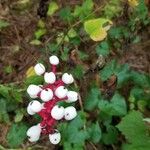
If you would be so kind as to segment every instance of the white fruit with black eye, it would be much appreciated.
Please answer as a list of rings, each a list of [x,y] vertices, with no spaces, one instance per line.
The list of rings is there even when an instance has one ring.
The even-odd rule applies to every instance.
[[[77,115],[77,111],[76,110],[73,106],[68,106],[70,107],[65,108],[64,113],[64,117],[66,120],[70,120],[74,119]]]
[[[38,101],[36,100],[34,100],[30,102],[28,106],[29,111],[35,113],[36,113],[40,112],[42,108],[42,104]]]
[[[49,57],[49,60],[50,64],[54,65],[58,65],[59,64],[59,60],[57,56],[53,55],[54,56]]]
[[[55,105],[51,111],[51,116],[56,120],[61,120],[64,116],[64,107],[60,106],[60,108],[57,104],[56,107]]]
[[[56,77],[54,73],[52,72],[48,72],[50,73],[46,72],[44,75],[44,79],[46,83],[52,84],[55,83],[56,79]]]
[[[66,90],[64,86],[60,86],[55,90],[55,94],[58,98],[62,99],[60,98],[65,98],[67,94],[68,90],[67,89]]]
[[[31,84],[32,85],[29,85],[28,89],[27,87],[27,92],[31,98],[37,98],[39,96],[37,96],[40,91],[42,90],[40,86],[35,85]]]
[[[62,81],[66,84],[70,84],[74,82],[74,79],[72,75],[67,73],[64,73],[62,77]]]
[[[41,100],[45,102],[46,102],[52,99],[53,97],[53,91],[50,89],[44,89],[46,90],[42,90],[40,96]]]
[[[55,133],[51,134],[49,134],[49,139],[51,143],[55,145],[59,143],[61,139],[61,135],[57,130]]]
[[[45,68],[43,64],[39,63],[35,65],[34,70],[37,75],[41,75],[45,72]]]
[[[41,133],[41,126],[38,124],[39,125],[35,125],[31,127],[27,130],[27,133],[26,133],[28,137],[30,142],[35,142],[39,140]]]
[[[73,102],[77,101],[78,99],[78,93],[74,91],[68,91],[67,94],[67,98],[66,102],[70,103]]]

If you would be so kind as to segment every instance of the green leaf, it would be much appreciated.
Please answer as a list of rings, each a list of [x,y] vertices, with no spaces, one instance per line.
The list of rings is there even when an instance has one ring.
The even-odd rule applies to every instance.
[[[115,116],[122,116],[126,114],[127,112],[127,108],[126,103],[124,97],[120,95],[120,94],[116,92],[112,99],[111,100],[111,104],[113,109],[112,114]]]
[[[92,109],[96,108],[97,105],[100,100],[101,94],[100,89],[97,87],[93,87],[95,88],[92,88],[89,92],[84,104],[84,108],[87,110],[94,110]]]
[[[0,30],[10,25],[9,24],[7,21],[1,20],[0,21]]]
[[[64,47],[63,51],[61,55],[61,59],[64,61],[67,61],[68,60],[69,50],[67,47]]]
[[[40,76],[34,75],[36,76],[31,76],[25,80],[26,87],[27,86],[31,85],[29,84],[41,85],[44,81],[43,77],[41,76]]]
[[[41,18],[38,22],[37,27],[41,28],[45,28],[45,23]]]
[[[73,18],[70,7],[66,7],[62,9],[61,9],[59,13],[60,18],[65,21],[70,22],[74,19]]]
[[[44,34],[45,36],[46,30],[47,29],[41,29],[43,28],[39,29],[35,32],[35,37],[37,40],[40,39]]]
[[[68,31],[68,34],[66,34],[70,37],[68,38],[73,38],[77,36],[77,32],[72,28]]]
[[[121,15],[122,7],[122,5],[120,4],[122,4],[120,0],[109,0],[106,4],[104,8],[103,7],[104,16],[110,19],[111,19],[117,16]]]
[[[19,110],[16,110],[15,123],[20,122],[23,118],[24,114],[22,109],[17,109]]]
[[[100,110],[100,114],[107,116],[124,116],[127,112],[127,108],[124,97],[123,97],[118,93],[116,92],[114,96],[113,97],[110,102],[109,102],[105,100],[100,100],[98,106],[98,107]]]
[[[94,125],[94,123],[88,128],[88,132],[90,136],[90,140],[95,143],[98,143],[100,141],[101,137],[101,129],[98,122],[97,121]]]
[[[78,6],[77,4],[74,10],[73,16],[75,17],[79,17],[81,19],[79,20],[84,20],[91,17],[92,16],[94,15],[92,14],[91,13],[93,9],[94,4],[92,0],[85,0],[82,5],[83,6]]]
[[[84,69],[82,65],[78,65],[71,71],[74,77],[78,79],[81,79],[83,77],[84,73]]]
[[[102,42],[96,47],[96,51],[98,55],[100,55],[107,56],[109,53],[109,46],[108,42],[104,41]]]
[[[89,55],[82,51],[78,51],[79,58],[82,60],[88,60],[86,59],[90,56]]]
[[[8,74],[11,74],[13,71],[13,67],[11,65],[7,65],[9,66],[4,67],[4,72]]]
[[[139,86],[141,87],[148,88],[146,87],[150,88],[150,77],[148,75],[140,73],[133,71],[131,73],[131,79],[134,83],[134,84]]]
[[[50,16],[51,16],[57,11],[59,7],[56,2],[52,2],[54,1],[50,2],[49,6],[48,7],[47,15]]]
[[[6,99],[0,98],[0,122],[1,122],[9,123],[10,119],[9,121],[9,116],[7,112],[7,106]]]
[[[19,146],[24,141],[26,137],[27,126],[25,124],[21,123],[19,124],[13,124],[10,129],[7,135],[7,137],[8,143],[10,147],[14,147],[14,148]]]
[[[100,78],[104,81],[108,80],[111,76],[112,75],[116,75],[117,77],[117,84],[118,88],[119,88],[130,79],[131,74],[130,73],[129,66],[126,64],[122,64],[124,65],[117,64],[117,61],[115,60],[110,61],[112,62],[107,63],[107,64],[100,72]]]
[[[117,129],[113,126],[109,125],[105,128],[107,128],[107,132],[102,134],[102,140],[104,144],[108,145],[113,144],[117,142],[117,138],[118,134]]]
[[[1,85],[0,86],[0,95],[8,99],[11,99],[9,91],[11,90],[11,88],[7,86]]]
[[[85,116],[84,112],[78,112],[78,116],[73,120],[69,123],[63,123],[59,124],[58,128],[62,135],[62,140],[63,146],[66,150],[66,146],[72,147],[69,149],[76,149],[78,150],[78,148],[81,149],[83,149],[84,144],[85,146],[85,141],[88,137],[88,135],[87,131],[83,130],[83,129],[85,122]]]
[[[111,25],[113,23],[109,20],[104,18],[99,18],[97,19],[90,19],[92,20],[85,21],[84,26],[85,31],[89,34],[92,40],[96,41],[100,41],[105,40],[103,39],[107,36],[107,32],[106,31],[108,30],[105,30],[104,25],[107,24]]]
[[[126,150],[148,150],[150,146],[150,138],[147,133],[147,128],[143,121],[142,114],[140,112],[136,111],[133,111],[131,112],[123,118],[121,122],[117,125],[117,127],[122,133],[126,138],[130,144],[127,144],[123,145],[123,149]]]

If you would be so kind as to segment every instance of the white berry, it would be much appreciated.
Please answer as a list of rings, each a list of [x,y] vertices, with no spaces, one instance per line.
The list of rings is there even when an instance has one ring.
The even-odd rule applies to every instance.
[[[39,138],[41,133],[41,127],[38,123],[38,125],[35,125],[31,127],[27,130],[27,133],[26,133],[29,138],[30,143],[31,142],[35,142],[38,141]]]
[[[32,85],[29,85],[28,89],[27,87],[27,92],[31,98],[37,98],[39,96],[37,96],[40,91],[42,90],[39,86],[31,84]]]
[[[55,145],[59,143],[61,139],[61,135],[58,131],[52,134],[49,134],[49,139],[51,143]]]
[[[65,108],[65,113],[64,117],[66,120],[70,120],[74,119],[77,115],[76,109],[72,106],[68,106],[70,107]]]
[[[51,111],[51,115],[55,120],[59,120],[63,118],[64,116],[64,107],[61,106],[60,108],[57,104],[56,107],[55,105]]]
[[[34,115],[36,113],[32,111],[30,105],[28,105],[27,109],[27,113],[30,115]]]
[[[54,56],[49,57],[49,60],[52,65],[58,65],[59,64],[59,60],[57,56],[53,55]]]
[[[31,111],[35,113],[40,112],[42,108],[42,105],[39,101],[35,100],[33,101],[31,101],[28,106],[30,110]]]
[[[60,86],[55,90],[55,94],[58,98],[62,99],[60,98],[65,98],[67,94],[67,90],[68,92],[67,88],[66,90],[64,86]]]
[[[36,64],[34,68],[35,72],[37,75],[41,75],[45,72],[45,68],[43,64],[39,63],[37,64]]]
[[[74,102],[78,100],[78,93],[74,91],[68,91],[67,94],[68,99],[65,101],[69,103]]]
[[[50,89],[44,89],[46,90],[42,90],[40,97],[42,101],[43,100],[45,102],[46,102],[52,99],[53,97],[53,91]]]
[[[66,84],[70,84],[74,82],[74,79],[72,75],[67,73],[64,73],[62,77],[62,81]]]
[[[48,72],[50,73],[46,72],[44,75],[44,79],[46,83],[52,84],[56,81],[56,77],[54,73],[52,72]]]

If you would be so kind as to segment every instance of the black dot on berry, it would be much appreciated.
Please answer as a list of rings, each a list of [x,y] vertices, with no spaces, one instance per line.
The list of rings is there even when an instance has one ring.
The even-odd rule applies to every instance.
[[[30,102],[30,105],[34,104],[33,103],[33,102],[34,101]]]

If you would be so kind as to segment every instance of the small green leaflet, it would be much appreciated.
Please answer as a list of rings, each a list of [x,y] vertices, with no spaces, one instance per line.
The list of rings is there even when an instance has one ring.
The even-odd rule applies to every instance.
[[[25,124],[21,123],[19,124],[13,124],[10,129],[8,133],[7,138],[9,146],[14,147],[14,148],[17,147],[25,140],[26,136],[27,126]]]
[[[98,143],[100,140],[102,135],[101,130],[101,129],[98,122],[94,123],[92,123],[88,129],[87,129],[89,134],[90,140],[95,143]]]
[[[0,21],[0,30],[10,25],[9,24],[7,21],[1,20]]]
[[[56,2],[52,2],[54,1],[50,2],[49,6],[48,7],[47,15],[50,16],[51,16],[57,11],[59,7]]]
[[[92,110],[97,106],[99,101],[100,101],[101,96],[100,89],[97,87],[92,87],[94,88],[90,88],[92,89],[90,90],[88,95],[85,101],[84,108],[87,110]]]
[[[99,55],[107,56],[109,53],[109,45],[107,41],[105,41],[101,42],[101,43],[97,45],[96,49],[96,53]]]

